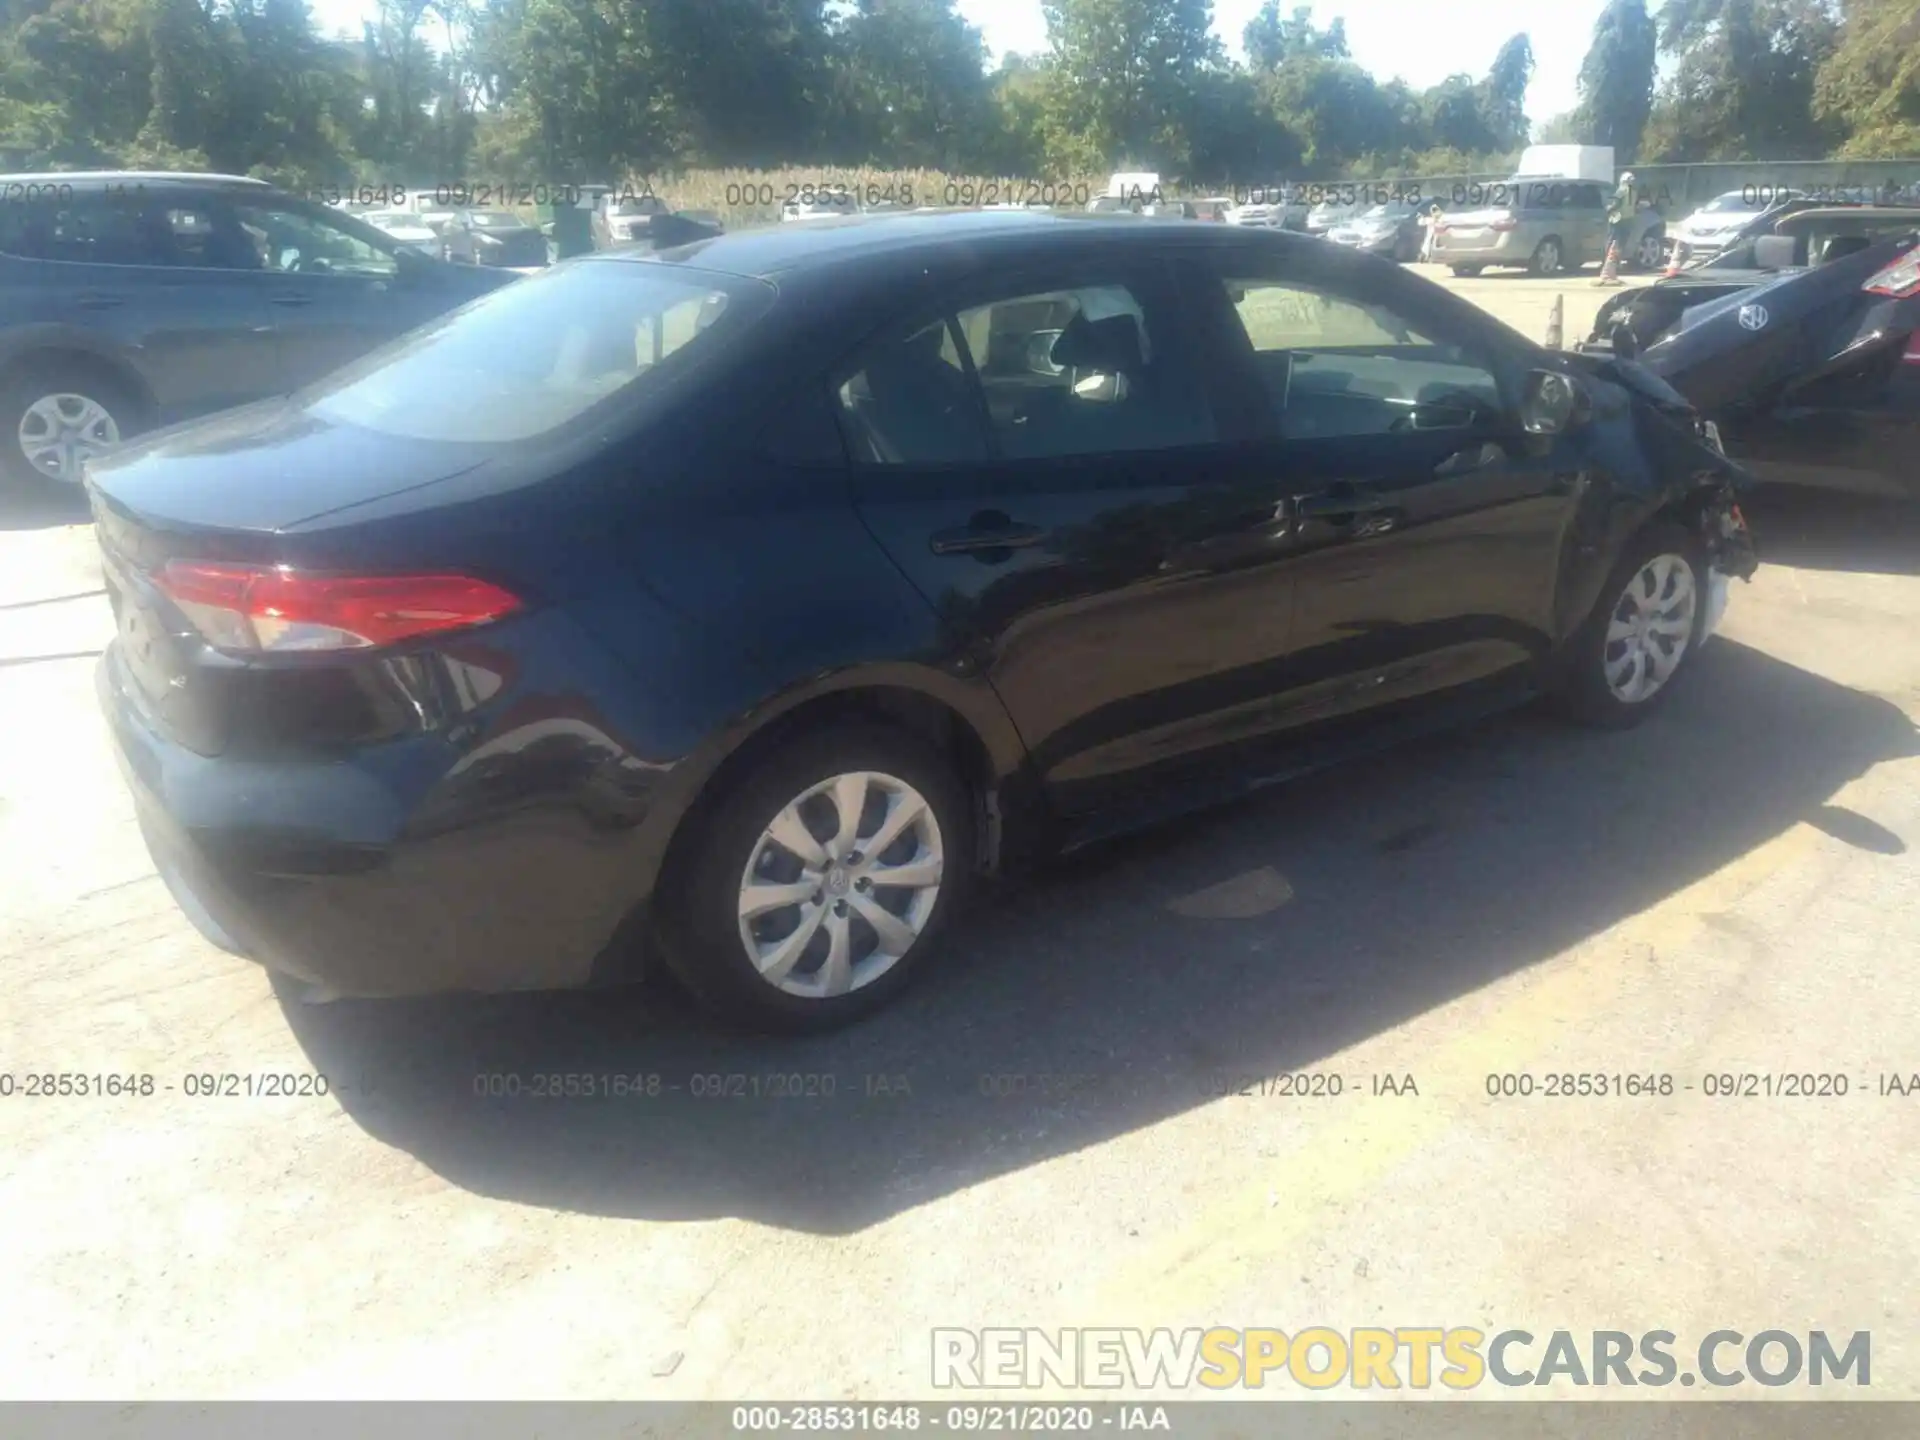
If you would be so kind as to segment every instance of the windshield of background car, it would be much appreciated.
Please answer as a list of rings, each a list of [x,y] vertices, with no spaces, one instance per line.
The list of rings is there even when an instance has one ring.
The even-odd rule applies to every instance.
[[[471,214],[472,223],[479,228],[488,229],[508,229],[523,228],[523,223],[518,217],[506,212],[498,212],[476,211]]]
[[[571,265],[507,286],[321,383],[304,397],[316,416],[404,438],[501,443],[521,442],[557,430],[606,400],[635,391],[681,369],[744,330],[770,305],[775,291],[763,282],[649,264],[617,262]]]
[[[1717,214],[1760,213],[1777,201],[1771,197],[1765,201],[1760,200],[1752,191],[1744,192],[1734,192],[1717,197],[1702,208],[1702,213]]]

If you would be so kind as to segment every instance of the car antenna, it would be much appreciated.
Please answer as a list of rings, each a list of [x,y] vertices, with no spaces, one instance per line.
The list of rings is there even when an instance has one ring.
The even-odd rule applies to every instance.
[[[1563,348],[1564,296],[1556,296],[1553,308],[1549,318],[1545,343],[1546,348],[1557,350]]]

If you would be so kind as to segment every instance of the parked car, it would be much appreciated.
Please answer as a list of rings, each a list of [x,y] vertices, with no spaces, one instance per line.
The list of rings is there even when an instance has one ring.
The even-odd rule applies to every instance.
[[[503,280],[444,265],[354,217],[240,176],[141,172],[0,175],[0,272],[0,480],[78,484],[82,462],[143,430],[292,390],[492,288]]]
[[[452,263],[510,269],[526,273],[546,267],[550,262],[549,241],[539,230],[510,211],[466,208],[453,211],[449,218],[437,226],[441,258]]]
[[[789,201],[782,205],[781,223],[803,222],[852,216],[861,212],[859,202],[850,194],[832,194],[822,193],[810,198]]]
[[[1226,217],[1227,223],[1305,231],[1311,207],[1297,189],[1284,185],[1256,186],[1248,191],[1246,201],[1230,210]]]
[[[1794,203],[1766,221],[1771,238],[1757,237],[1727,246],[1712,261],[1612,297],[1598,309],[1590,340],[1610,341],[1618,324],[1626,323],[1643,351],[1680,327],[1692,311],[1793,272],[1845,257],[1881,241],[1905,236],[1920,222],[1920,209],[1855,205],[1829,207]]]
[[[1419,205],[1404,200],[1375,205],[1327,231],[1326,238],[1334,243],[1355,248],[1402,263],[1419,259],[1424,234],[1421,219],[1424,212]]]
[[[670,207],[659,197],[651,194],[639,196],[609,192],[602,196],[592,212],[591,227],[595,248],[609,248],[614,245],[646,240],[653,217],[670,213]]]
[[[1475,276],[1487,267],[1522,267],[1536,275],[1552,275],[1603,261],[1611,238],[1607,214],[1611,189],[1598,182],[1522,176],[1508,182],[1500,203],[1445,215],[1436,233],[1432,253],[1433,262],[1449,265],[1457,276]],[[1657,268],[1663,263],[1665,222],[1657,207],[1644,203],[1636,213],[1625,256],[1630,267]]]
[[[399,244],[411,246],[431,255],[438,255],[440,239],[438,231],[423,212],[404,209],[367,210],[358,217]]]
[[[1685,309],[1639,356],[1718,425],[1728,451],[1762,481],[1920,500],[1920,250],[1920,208],[1801,212],[1778,223],[1783,232],[1759,241],[1762,260],[1779,260],[1763,280]],[[1823,226],[1836,222],[1854,227],[1853,233],[1821,239]],[[1810,264],[1786,264],[1805,249],[1809,236],[1817,243]],[[1612,343],[1639,350],[1630,322]]]
[[[1346,203],[1324,200],[1312,205],[1304,221],[1305,232],[1317,238],[1325,238],[1333,229],[1350,221],[1370,207],[1364,203]]]
[[[940,939],[980,875],[1542,694],[1592,724],[1630,726],[1664,703],[1754,557],[1735,501],[1740,480],[1680,397],[1632,362],[1545,351],[1442,288],[1378,259],[1272,231],[1003,211],[899,216],[727,235],[679,250],[597,252],[510,287],[299,394],[158,437],[91,468],[90,490],[118,635],[100,666],[100,694],[160,875],[210,938],[335,995],[566,987],[623,977],[646,936],[672,974],[720,1015],[756,1028],[823,1029],[875,1009],[938,957]]]
[[[1669,230],[1668,244],[1684,245],[1689,258],[1703,260],[1711,257],[1743,235],[1756,219],[1780,209],[1784,203],[1800,198],[1797,192],[1750,186],[1742,190],[1731,191],[1716,197],[1691,213]]]

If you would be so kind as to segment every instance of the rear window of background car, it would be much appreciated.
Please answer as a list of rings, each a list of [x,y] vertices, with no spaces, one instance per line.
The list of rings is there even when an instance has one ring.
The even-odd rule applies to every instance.
[[[80,191],[56,200],[32,200],[0,205],[0,252],[28,259],[115,265],[152,265],[169,263],[168,246],[162,234],[157,233],[143,203],[108,192]]]

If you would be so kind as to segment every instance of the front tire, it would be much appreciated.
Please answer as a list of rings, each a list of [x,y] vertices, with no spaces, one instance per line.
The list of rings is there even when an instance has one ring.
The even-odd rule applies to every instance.
[[[1478,265],[1455,265],[1451,267],[1453,275],[1462,278],[1476,278],[1482,273],[1483,267]]]
[[[1677,524],[1662,521],[1643,530],[1627,547],[1588,618],[1567,648],[1563,670],[1550,694],[1556,708],[1573,721],[1600,728],[1623,729],[1638,725],[1667,701],[1679,676],[1699,646],[1708,602],[1708,567],[1695,538]]]
[[[658,890],[663,958],[674,975],[703,1007],[731,1026],[763,1032],[812,1033],[839,1028],[884,1007],[924,968],[970,884],[973,852],[972,810],[966,791],[941,756],[903,731],[856,722],[801,735],[768,754],[732,783],[691,833]]]
[[[1665,235],[1663,230],[1655,229],[1646,233],[1637,244],[1632,258],[1635,267],[1641,270],[1654,270],[1663,269],[1665,264]]]

